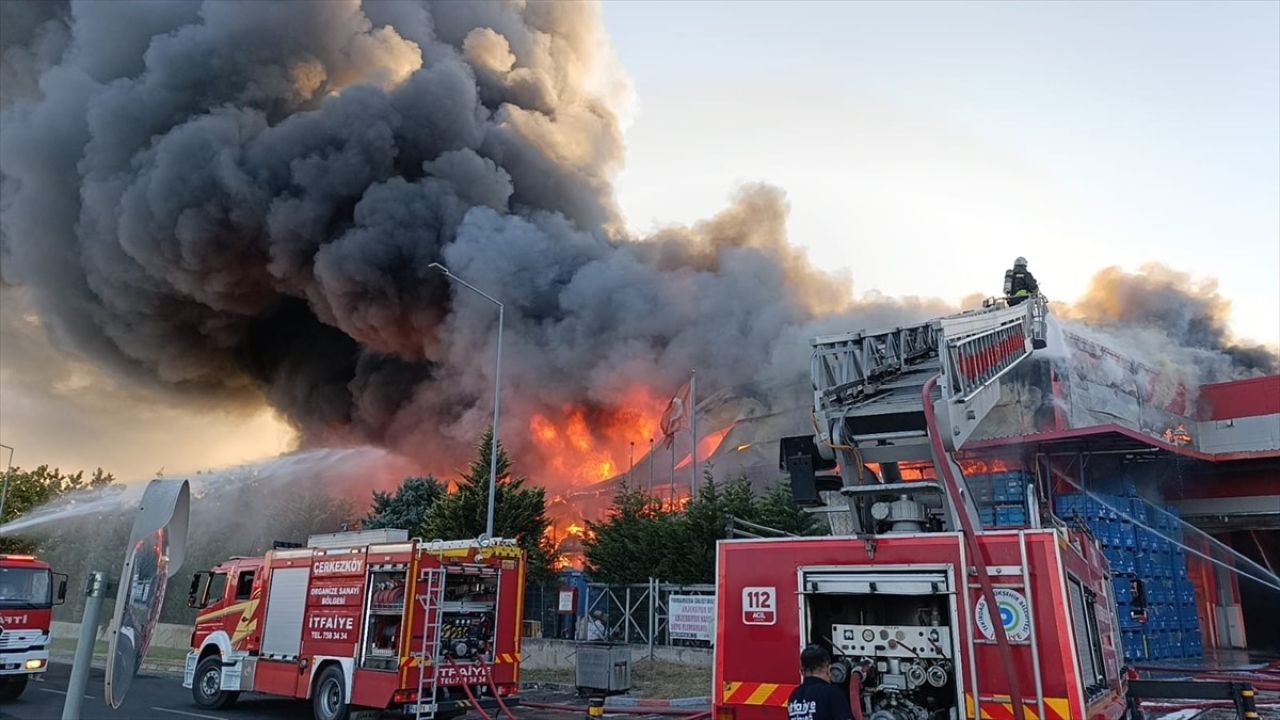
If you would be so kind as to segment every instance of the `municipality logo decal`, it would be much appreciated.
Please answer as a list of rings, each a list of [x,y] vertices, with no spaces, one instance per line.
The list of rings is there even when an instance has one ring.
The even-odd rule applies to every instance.
[[[1030,609],[1024,594],[1008,588],[995,588],[994,593],[1001,623],[1009,640],[1020,641],[1028,639],[1030,635]],[[976,611],[976,624],[980,632],[988,639],[994,639],[995,631],[985,595],[978,601]]]

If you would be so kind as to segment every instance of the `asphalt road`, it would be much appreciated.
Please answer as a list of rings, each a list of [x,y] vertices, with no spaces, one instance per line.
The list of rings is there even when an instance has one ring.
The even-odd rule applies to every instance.
[[[204,710],[195,705],[188,689],[182,687],[181,678],[152,675],[139,675],[134,681],[124,704],[116,711],[105,704],[103,696],[104,671],[93,669],[82,707],[81,720],[306,720],[312,717],[310,705],[304,702],[278,699],[249,694],[243,695],[232,708],[216,711]],[[18,700],[0,704],[0,720],[57,720],[61,717],[70,671],[70,665],[53,662],[48,671],[31,682]]]
[[[204,710],[195,705],[188,689],[182,688],[181,677],[141,674],[134,679],[125,702],[118,710],[109,709],[103,698],[104,672],[95,668],[91,674],[82,708],[81,720],[312,720],[310,702],[274,698],[250,693],[243,694],[231,708],[216,711]],[[54,661],[47,672],[30,681],[19,700],[0,704],[0,720],[57,720],[61,717],[71,665]],[[524,708],[514,710],[520,720],[579,720],[580,715]],[[377,718],[378,712],[361,713],[362,720]],[[564,697],[537,697],[543,701],[565,701]],[[625,720],[659,720],[629,716]],[[395,714],[382,714],[383,718],[400,718]],[[537,693],[529,693],[531,701]]]

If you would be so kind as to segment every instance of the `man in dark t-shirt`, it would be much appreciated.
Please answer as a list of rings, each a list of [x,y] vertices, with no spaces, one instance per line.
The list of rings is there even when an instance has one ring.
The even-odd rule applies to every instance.
[[[791,694],[787,705],[789,720],[854,720],[849,701],[844,692],[831,682],[831,655],[824,647],[811,645],[803,650],[800,657],[803,682]]]

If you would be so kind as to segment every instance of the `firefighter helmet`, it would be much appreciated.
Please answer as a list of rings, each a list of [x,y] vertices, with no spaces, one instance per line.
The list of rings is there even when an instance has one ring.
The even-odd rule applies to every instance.
[[[1025,268],[1027,265],[1027,261],[1025,257],[1020,257],[1015,259],[1014,266],[1016,268]]]

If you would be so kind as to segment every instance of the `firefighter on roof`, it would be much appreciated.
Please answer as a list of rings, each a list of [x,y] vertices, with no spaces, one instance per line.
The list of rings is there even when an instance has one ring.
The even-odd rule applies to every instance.
[[[824,647],[809,644],[800,654],[800,658],[803,681],[790,695],[787,706],[789,720],[853,720],[853,715],[848,697],[831,680],[832,656]]]
[[[1027,268],[1027,261],[1025,257],[1019,257],[1015,260],[1013,268],[1006,271],[1004,281],[1004,293],[1010,306],[1014,306],[1023,302],[1028,298],[1039,294],[1038,284],[1034,277]]]

